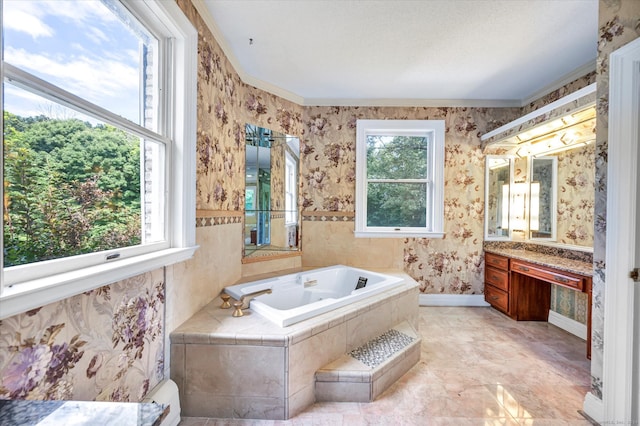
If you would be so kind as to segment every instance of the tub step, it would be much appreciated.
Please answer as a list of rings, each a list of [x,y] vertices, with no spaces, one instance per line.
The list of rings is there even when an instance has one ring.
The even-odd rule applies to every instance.
[[[316,401],[333,402],[371,402],[404,374],[419,361],[421,340],[415,331],[406,321],[346,354],[317,371],[315,375],[315,391]]]

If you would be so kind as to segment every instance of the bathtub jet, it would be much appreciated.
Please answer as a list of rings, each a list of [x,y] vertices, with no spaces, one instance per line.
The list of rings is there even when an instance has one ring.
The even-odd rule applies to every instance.
[[[224,292],[239,301],[248,295],[270,289],[272,294],[264,294],[251,300],[249,307],[252,311],[259,314],[280,327],[285,327],[378,294],[400,285],[404,282],[404,278],[341,265],[337,265],[303,272],[285,275],[263,280],[244,283],[224,288]]]

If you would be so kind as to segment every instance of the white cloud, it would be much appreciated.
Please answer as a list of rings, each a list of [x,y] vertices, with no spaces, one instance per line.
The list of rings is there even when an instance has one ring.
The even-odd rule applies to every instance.
[[[20,0],[20,1],[3,2],[3,26],[8,29],[28,34],[35,39],[39,37],[50,37],[54,35],[54,30],[44,22],[47,16],[54,16],[70,22],[75,22],[78,26],[94,29],[96,21],[107,22],[115,22],[119,19],[106,9],[100,1],[69,1],[59,0],[51,1],[35,0]],[[106,34],[102,33],[101,38],[106,38]],[[95,37],[100,37],[100,34],[94,34]]]
[[[94,27],[93,27],[86,29],[88,30],[87,37],[94,41],[95,43],[99,45],[103,42],[109,41],[109,37],[102,31]]]
[[[78,23],[86,24],[92,26],[92,21],[99,20],[105,22],[113,22],[118,20],[112,13],[108,12],[105,6],[100,1],[63,1],[59,0],[51,1],[36,0],[38,7],[42,14],[54,16]]]
[[[23,3],[19,2],[5,2],[3,10],[3,25],[5,28],[20,32],[26,33],[35,39],[39,37],[51,37],[54,33],[53,29],[47,25],[39,18],[37,13],[33,13],[26,8],[19,6],[14,8],[14,3],[20,5]],[[8,3],[11,7],[8,7],[7,7]]]
[[[5,52],[5,60],[16,66],[34,73],[71,92],[103,107],[114,110],[115,113],[125,114],[124,109],[129,109],[131,103],[137,102],[139,79],[138,71],[135,67],[107,58],[90,58],[86,56],[80,56],[72,58],[65,62],[56,61],[42,54],[31,54],[21,49],[7,48]],[[130,118],[135,120],[136,116]]]

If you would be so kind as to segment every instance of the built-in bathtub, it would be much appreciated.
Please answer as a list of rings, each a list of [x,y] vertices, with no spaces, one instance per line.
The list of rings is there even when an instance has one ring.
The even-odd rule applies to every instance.
[[[273,293],[260,295],[250,301],[250,307],[252,311],[259,314],[280,327],[285,327],[375,295],[400,285],[404,282],[404,278],[341,265],[333,266],[280,276],[268,279],[243,283],[225,288],[225,292],[237,300],[270,288]]]
[[[400,278],[400,284],[340,307],[285,327],[278,326],[253,310],[254,303],[243,317],[232,317],[233,309],[221,309],[222,299],[216,298],[170,334],[171,346],[171,378],[179,385],[182,414],[191,417],[246,418],[280,420],[291,418],[316,401],[316,372],[351,351],[400,324],[406,324],[414,331],[418,331],[419,285],[410,277],[401,271],[382,271],[382,275]],[[264,280],[248,279],[252,284]],[[302,277],[309,277],[308,272],[302,272]]]

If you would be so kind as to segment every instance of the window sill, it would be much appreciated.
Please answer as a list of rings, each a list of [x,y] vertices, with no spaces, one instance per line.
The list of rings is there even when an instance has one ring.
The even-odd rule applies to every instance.
[[[183,248],[174,248],[99,265],[18,284],[4,288],[0,300],[0,320],[33,309],[74,296],[81,293],[165,266],[190,259],[193,255],[198,246]]]
[[[444,238],[444,232],[407,232],[397,231],[395,232],[391,231],[387,232],[365,231],[357,231],[354,233],[356,238],[421,238],[440,239]]]

